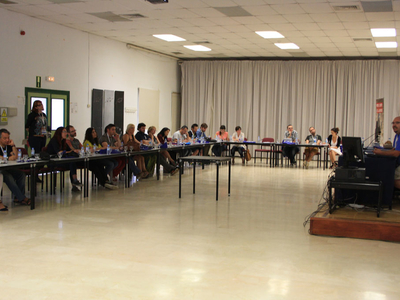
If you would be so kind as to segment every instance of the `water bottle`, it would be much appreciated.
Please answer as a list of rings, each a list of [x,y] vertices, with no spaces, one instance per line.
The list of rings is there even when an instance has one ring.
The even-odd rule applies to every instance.
[[[35,152],[34,148],[31,148],[31,156],[34,157],[35,153]]]
[[[140,149],[142,149],[143,143],[142,139],[140,142]]]
[[[110,147],[111,146],[107,145],[107,155],[110,155],[111,151]]]
[[[7,163],[8,158],[7,155],[7,150],[4,151],[3,149],[3,159],[4,163]]]
[[[86,154],[89,155],[90,155],[90,149],[89,144],[86,144]]]
[[[258,136],[258,143],[262,142],[261,141],[260,136]]]
[[[327,137],[325,143],[328,144],[328,139]]]
[[[84,157],[85,155],[84,147],[82,145],[80,152],[80,157]]]
[[[317,139],[315,137],[313,140],[314,144],[318,143],[317,142]]]
[[[94,144],[93,148],[94,154],[97,150],[97,146],[98,145]]]
[[[22,157],[22,153],[20,148],[18,151],[18,160],[16,161],[20,162]]]

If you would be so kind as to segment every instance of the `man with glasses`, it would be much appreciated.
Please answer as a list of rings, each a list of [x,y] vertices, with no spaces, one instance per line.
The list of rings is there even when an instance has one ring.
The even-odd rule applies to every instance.
[[[30,200],[25,195],[25,180],[26,176],[21,170],[13,168],[7,170],[1,171],[3,178],[4,182],[9,188],[15,197],[14,202],[23,205],[30,205]],[[0,154],[3,159],[5,155],[7,160],[13,161],[17,159],[17,150],[14,143],[10,138],[10,132],[6,129],[0,129],[0,147],[1,149]],[[8,208],[4,206],[3,211]],[[6,153],[6,155],[3,154]]]
[[[400,189],[400,143],[399,139],[400,135],[400,115],[393,120],[392,125],[393,130],[395,133],[395,137],[393,141],[393,148],[390,150],[386,150],[384,151],[380,149],[374,149],[374,153],[377,155],[386,156],[390,156],[395,157],[398,159],[396,161],[395,180],[394,182],[395,188]]]
[[[319,134],[316,134],[316,131],[314,127],[310,127],[309,130],[310,133],[305,140],[306,144],[319,145],[321,144],[322,138]],[[319,148],[317,147],[306,147],[305,150],[305,155],[304,166],[307,170],[309,166],[309,162],[312,160],[313,156],[319,152]]]
[[[66,128],[68,135],[67,139],[66,140],[67,145],[69,146],[71,150],[80,150],[83,146],[77,138],[76,140],[77,132],[76,134],[76,130],[72,125],[68,125]]]

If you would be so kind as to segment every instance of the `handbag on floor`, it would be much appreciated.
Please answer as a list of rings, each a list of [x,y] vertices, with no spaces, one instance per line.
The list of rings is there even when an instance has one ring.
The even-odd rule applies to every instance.
[[[250,161],[251,160],[251,156],[250,151],[247,150],[245,154],[245,159],[246,161]]]

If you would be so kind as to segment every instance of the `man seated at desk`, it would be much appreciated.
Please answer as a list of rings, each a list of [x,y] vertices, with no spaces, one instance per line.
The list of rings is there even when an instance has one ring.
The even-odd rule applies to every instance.
[[[310,127],[309,130],[310,133],[305,140],[306,144],[319,145],[320,145],[322,139],[320,135],[316,134],[316,131],[314,127]],[[304,166],[307,170],[309,166],[309,163],[312,159],[314,155],[318,153],[319,151],[318,147],[306,147],[305,150],[305,155]]]
[[[392,125],[393,130],[396,134],[394,139],[393,142],[393,148],[390,150],[373,149],[376,155],[387,156],[397,157],[394,185],[396,189],[400,189],[400,144],[399,140],[400,132],[400,115],[393,120]]]
[[[299,151],[299,147],[295,146],[284,146],[282,150],[284,156],[288,157],[292,166],[296,165],[296,161],[295,156]],[[284,137],[285,139],[289,139],[294,143],[298,141],[298,135],[297,131],[293,129],[293,127],[290,123],[287,127],[287,131],[285,131]]]
[[[4,182],[9,188],[15,197],[14,202],[23,205],[30,205],[30,199],[25,196],[25,180],[26,176],[20,169],[12,168],[7,170],[1,171],[3,176]],[[18,157],[16,148],[14,142],[10,138],[10,132],[6,129],[0,129],[0,135],[1,157],[5,156],[11,161],[15,161]],[[7,209],[5,206],[1,209]],[[6,153],[6,155],[3,154]]]

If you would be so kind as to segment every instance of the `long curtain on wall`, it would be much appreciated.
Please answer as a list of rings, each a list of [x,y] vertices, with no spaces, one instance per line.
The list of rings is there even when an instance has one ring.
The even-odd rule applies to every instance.
[[[331,127],[339,127],[341,136],[360,136],[366,138],[374,133],[375,119],[375,100],[384,97],[385,105],[385,138],[393,135],[390,124],[392,119],[400,113],[399,75],[400,61],[392,60],[354,60],[352,61],[188,61],[182,63],[182,102],[181,123],[189,126],[193,123],[205,123],[209,125],[208,134],[213,136],[222,124],[227,126],[227,130],[232,134],[236,125],[240,125],[245,134],[251,141],[259,137],[272,137],[280,142],[288,124],[292,124],[303,140],[309,134],[308,130],[310,126],[314,126],[324,139],[329,135]]]

